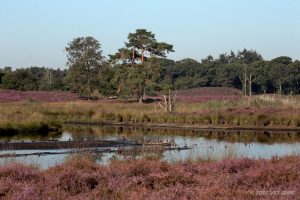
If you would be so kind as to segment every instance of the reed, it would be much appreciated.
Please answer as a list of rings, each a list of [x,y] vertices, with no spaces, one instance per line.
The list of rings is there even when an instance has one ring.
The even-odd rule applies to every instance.
[[[158,108],[156,104],[117,103],[93,102],[70,102],[48,103],[36,102],[14,103],[0,103],[0,128],[2,131],[6,130],[31,130],[42,128],[46,126],[51,127],[61,127],[65,121],[90,122],[118,122],[158,124],[200,125],[221,126],[236,126],[251,127],[255,126],[264,127],[300,127],[300,104],[299,97],[261,96],[255,96],[250,99],[246,98],[231,100],[216,100],[200,103],[189,103],[179,102],[174,113],[166,113],[162,110]]]

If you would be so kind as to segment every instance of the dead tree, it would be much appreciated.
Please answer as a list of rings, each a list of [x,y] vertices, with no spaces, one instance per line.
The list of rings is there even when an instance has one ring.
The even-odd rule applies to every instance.
[[[249,84],[249,95],[251,98],[252,94],[252,84],[255,79],[256,78],[252,75],[255,75],[251,72],[249,75],[249,78],[247,74],[247,68],[245,64],[244,71],[244,78],[242,79],[240,75],[239,78],[242,84],[244,91],[244,95],[247,96],[247,91],[248,93],[247,89],[247,87],[248,89],[247,84]]]
[[[52,83],[52,70],[50,69],[46,69],[44,76],[44,81],[45,79],[46,84],[51,85]]]
[[[254,76],[253,78],[253,73],[250,73],[248,80],[249,86],[249,95],[251,98],[252,94],[252,85],[253,81],[255,78]]]
[[[247,96],[247,67],[245,64],[244,69],[244,79],[241,79],[243,78],[239,76],[239,78],[242,84],[244,91],[244,95]]]
[[[161,104],[159,101],[158,103],[161,108],[165,111],[169,113],[171,113],[174,109],[176,101],[177,95],[177,90],[173,96],[172,97],[171,92],[172,91],[168,90],[168,94],[167,95],[163,95],[164,104]]]

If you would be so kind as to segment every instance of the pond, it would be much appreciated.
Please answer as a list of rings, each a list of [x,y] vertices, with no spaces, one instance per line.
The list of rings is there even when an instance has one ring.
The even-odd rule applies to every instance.
[[[258,158],[270,158],[273,156],[296,155],[300,155],[300,132],[251,131],[198,130],[160,129],[139,128],[129,127],[115,127],[105,126],[101,127],[91,126],[65,126],[62,133],[56,133],[41,135],[30,134],[21,136],[20,135],[0,137],[0,142],[33,141],[43,141],[47,140],[58,141],[87,141],[110,140],[117,140],[136,141],[140,140],[147,141],[174,141],[177,147],[189,147],[188,149],[178,150],[166,149],[159,147],[155,148],[125,147],[120,150],[116,148],[109,148],[116,151],[88,154],[101,164],[105,164],[115,159],[138,159],[143,156],[153,159],[156,159],[170,162],[174,162],[190,160],[219,160],[227,158],[237,158],[241,157]],[[76,155],[81,155],[80,151],[72,151],[65,149],[56,149],[16,150],[0,149],[0,166],[14,161],[37,165],[43,169],[62,163],[67,159]],[[27,156],[3,157],[8,154],[22,154]],[[31,155],[38,152],[39,154]],[[46,152],[44,155],[40,153]]]

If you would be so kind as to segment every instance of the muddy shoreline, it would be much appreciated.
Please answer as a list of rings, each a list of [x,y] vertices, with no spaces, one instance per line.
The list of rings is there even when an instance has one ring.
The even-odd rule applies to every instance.
[[[89,148],[110,147],[117,147],[132,146],[136,145],[135,143],[128,141],[116,141],[100,140],[98,141],[43,141],[21,142],[0,142],[0,149],[3,150],[28,150],[45,149],[49,150],[50,149],[72,149]]]
[[[264,126],[264,127],[260,126],[254,127],[230,126],[220,126],[216,125],[212,126],[196,125],[172,124],[170,123],[166,124],[144,123],[139,123],[117,122],[93,122],[73,121],[65,121],[64,124],[69,125],[75,125],[104,126],[125,127],[138,127],[156,129],[172,129],[193,130],[197,130],[210,131],[208,130],[220,131],[224,130],[229,131],[276,131],[280,132],[293,131],[300,131],[300,127],[268,127]]]

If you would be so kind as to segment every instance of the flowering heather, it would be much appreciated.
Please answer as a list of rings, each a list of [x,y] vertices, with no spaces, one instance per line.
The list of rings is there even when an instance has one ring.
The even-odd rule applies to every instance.
[[[193,89],[185,90],[178,91],[177,95],[178,97],[178,101],[187,102],[204,102],[214,100],[234,100],[238,99],[242,96],[242,92],[240,90],[232,88],[216,87],[200,87],[202,88],[197,88]]]
[[[26,91],[6,90],[0,89],[0,103],[9,102],[13,102],[34,101],[53,102],[62,102],[78,100],[78,98],[76,94],[69,92],[56,92],[36,91]]]
[[[170,164],[163,162],[146,160],[136,161],[116,161],[106,166],[98,165],[87,159],[81,158],[70,160],[63,164],[49,169],[45,171],[41,171],[32,166],[25,166],[17,163],[5,166],[0,168],[0,199],[28,199],[32,200],[37,199],[297,199],[300,195],[300,156],[290,156],[292,157],[275,158],[268,160],[261,159],[255,160],[245,158],[234,160],[227,160],[216,162],[182,163]]]
[[[64,102],[80,100],[76,94],[69,92],[58,92],[36,91],[24,91],[8,90],[0,89],[0,103],[9,102],[21,102],[31,100],[35,101],[48,102]],[[202,88],[193,89],[178,91],[178,101],[189,102],[203,102],[211,100],[227,100],[238,99],[241,95],[241,91],[236,89],[230,88],[221,88],[217,87],[213,88],[204,87]],[[102,100],[102,102],[122,102],[122,100]]]

